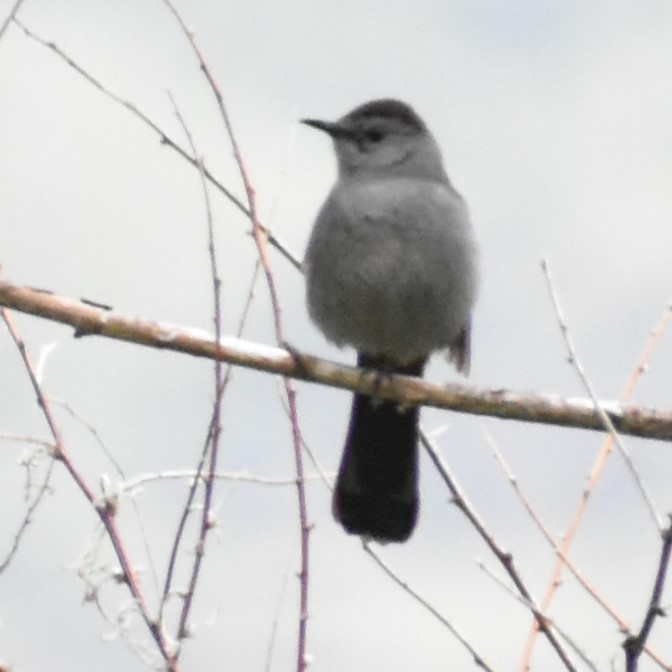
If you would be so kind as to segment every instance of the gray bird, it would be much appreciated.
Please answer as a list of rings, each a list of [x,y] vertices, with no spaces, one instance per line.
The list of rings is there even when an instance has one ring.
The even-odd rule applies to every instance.
[[[392,99],[369,101],[335,122],[306,119],[302,122],[327,133],[333,141],[338,164],[338,179],[318,214],[304,258],[309,316],[329,340],[339,346],[352,346],[358,351],[358,366],[389,373],[421,376],[431,352],[447,349],[458,370],[467,375],[470,361],[470,325],[477,287],[477,251],[466,205],[447,177],[437,143],[422,120],[408,104]],[[402,409],[397,404],[356,393],[333,499],[333,514],[348,532],[383,541],[406,541],[415,527],[418,510],[418,407]]]

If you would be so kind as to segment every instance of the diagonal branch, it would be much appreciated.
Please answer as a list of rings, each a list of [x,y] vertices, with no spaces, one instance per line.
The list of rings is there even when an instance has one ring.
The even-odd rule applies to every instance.
[[[489,431],[483,426],[486,440],[520,501],[535,524],[554,551],[562,568],[566,567],[580,584],[603,610],[614,620],[620,631],[630,638],[634,637],[629,625],[617,611],[597,589],[595,585],[589,582],[572,560],[568,556],[564,541],[558,541],[541,519],[524,492],[510,467]],[[533,637],[528,638],[525,654],[519,669],[529,670],[532,647],[529,642],[534,643],[538,630],[535,621],[532,628]],[[644,643],[643,647],[649,657],[663,669],[669,669],[659,653]],[[548,610],[548,604],[542,602],[540,609],[545,614]]]
[[[24,0],[15,0],[14,4],[7,17],[3,21],[0,25],[0,40],[3,37],[9,25],[15,18],[16,14]]]
[[[662,532],[663,528],[662,520],[653,500],[636,468],[628,450],[619,435],[607,412],[603,409],[580,361],[560,305],[558,296],[551,277],[549,266],[547,261],[543,259],[542,266],[563,338],[569,354],[570,360],[592,402],[597,413],[606,430],[617,447],[638,490],[648,509],[650,515],[658,530]]]
[[[268,253],[268,231],[262,227],[257,211],[255,191],[247,170],[243,156],[219,87],[206,62],[196,42],[195,38],[170,0],[162,0],[174,16],[188,40],[199,62],[200,69],[206,78],[216,100],[222,121],[226,130],[246,195],[249,217],[261,267],[265,276],[271,302],[277,343],[281,344],[284,342],[280,300],[277,291],[275,278]],[[300,530],[300,573],[299,620],[297,654],[297,672],[302,672],[306,669],[308,662],[306,652],[307,638],[309,568],[309,536],[310,528],[308,521],[307,502],[303,480],[304,476],[302,442],[295,391],[292,380],[287,377],[282,377],[292,433],[294,450]],[[220,341],[219,334],[215,340]]]
[[[405,405],[422,405],[511,420],[603,431],[603,423],[591,400],[566,398],[548,394],[521,393],[502,389],[475,388],[457,384],[439,385],[404,376],[387,376],[382,379],[365,371],[308,355],[225,337],[217,345],[211,334],[200,330],[130,317],[98,306],[0,280],[0,305],[33,315],[72,326],[76,336],[96,335],[160,349],[166,349],[205,358],[222,360],[237,365],[397,401]],[[672,411],[620,404],[615,402],[600,402],[600,406],[620,433],[652,439],[672,441]]]
[[[566,565],[582,583],[583,580],[572,567],[568,558],[575,536],[582,521],[592,495],[600,479],[613,448],[614,436],[608,433],[605,438],[591,469],[587,484],[582,493],[577,507],[561,539],[557,550],[558,556],[541,603],[542,610],[547,610],[553,599],[557,589],[561,584],[561,576]],[[647,368],[652,355],[672,317],[672,302],[666,308],[651,334],[619,398],[620,403],[627,403],[631,398],[637,383]],[[526,643],[520,669],[528,669],[530,656],[537,636],[537,631],[533,623]],[[594,593],[600,604],[615,618],[615,613],[605,602]],[[652,651],[646,650],[660,664],[660,660]],[[627,632],[628,626],[621,623],[618,627]]]
[[[221,434],[221,409],[225,386],[221,360],[216,360],[214,369],[215,389],[213,407],[206,440],[197,469],[199,478],[194,480],[189,492],[171,554],[171,561],[175,558],[186,520],[191,510],[191,502],[201,477],[204,485],[203,501],[199,529],[199,536],[188,582],[188,586],[182,598],[182,607],[177,628],[177,635],[179,642],[189,635],[188,621],[205,555],[206,541],[212,527],[212,501],[215,484],[215,476],[219,454],[219,442]],[[213,290],[214,318],[215,340],[221,340],[221,279],[219,275],[215,246],[212,208],[202,160],[198,160],[198,165],[206,212],[208,243]],[[193,156],[199,156],[191,133],[171,94],[174,110],[187,138]],[[170,588],[171,571],[166,579],[162,606],[165,602]]]
[[[54,459],[61,462],[78,488],[95,511],[104,527],[121,569],[121,575],[133,598],[139,612],[151,634],[163,659],[167,672],[178,672],[179,668],[172,647],[159,623],[154,619],[144,595],[141,584],[133,567],[116,520],[116,509],[113,503],[105,498],[98,497],[72,461],[63,441],[60,429],[51,410],[51,404],[44,393],[35,373],[35,368],[9,311],[0,308],[0,315],[9,330],[10,335],[18,350],[36,396],[37,401],[54,441]]]
[[[629,636],[623,644],[626,660],[626,672],[637,672],[639,658],[644,649],[656,618],[667,615],[661,605],[661,600],[672,550],[672,516],[670,516],[670,523],[661,535],[663,541],[659,563],[649,604],[640,632],[635,636]]]
[[[249,217],[250,213],[249,208],[228,189],[195,157],[174,140],[155,122],[136,105],[110,89],[86,70],[55,43],[37,35],[18,19],[14,17],[13,21],[23,32],[30,39],[49,49],[89,83],[111,100],[124,108],[138,119],[158,136],[161,143],[170,148],[195,168],[203,173],[206,179],[242,213]],[[271,245],[276,249],[297,269],[301,269],[301,263],[293,253],[273,234],[260,224],[261,228]]]
[[[13,560],[17,553],[22,539],[33,519],[33,515],[43,500],[45,495],[49,492],[52,477],[56,460],[53,456],[54,448],[50,445],[50,451],[52,455],[44,477],[37,490],[37,492],[27,507],[22,520],[15,534],[9,550],[4,559],[0,560],[0,576],[7,569]],[[0,315],[5,319],[4,309],[0,309]]]
[[[556,636],[551,623],[540,611],[536,605],[521,575],[516,568],[513,557],[509,552],[505,551],[495,538],[488,530],[476,511],[468,500],[436,448],[425,432],[421,432],[420,439],[422,444],[441,477],[447,486],[452,496],[452,501],[466,517],[482,539],[506,571],[518,592],[530,609],[540,630],[546,637],[567,670],[575,672],[575,668],[566,651]]]
[[[369,541],[362,539],[362,548],[376,563],[385,573],[395,583],[414,599],[446,628],[472,656],[474,664],[486,672],[494,672],[493,669],[466,639],[454,624],[443,615],[428,600],[422,596],[405,581],[398,576],[391,568],[385,560],[372,548],[372,544]]]

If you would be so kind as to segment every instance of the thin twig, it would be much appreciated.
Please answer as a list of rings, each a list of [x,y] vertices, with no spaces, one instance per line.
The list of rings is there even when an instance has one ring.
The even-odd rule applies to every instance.
[[[630,626],[617,611],[597,589],[595,585],[588,581],[565,552],[563,544],[558,543],[553,535],[537,514],[528,498],[525,494],[502,453],[487,428],[483,426],[485,437],[492,450],[494,455],[508,479],[516,494],[535,524],[554,551],[560,563],[567,567],[578,582],[607,614],[613,619],[622,633],[629,636],[632,634]],[[668,665],[663,660],[660,654],[646,645],[645,651],[662,669],[668,669]],[[529,653],[527,653],[521,665],[521,669],[529,668]],[[547,607],[542,607],[541,611],[546,613]],[[534,633],[539,632],[534,626]]]
[[[92,423],[84,419],[68,402],[58,399],[52,399],[52,403],[59,406],[87,430],[121,479],[125,481],[127,477],[123,469],[113,454],[108,448],[97,430]],[[134,500],[132,506],[134,510],[141,535],[142,542],[149,564],[155,592],[159,595],[159,584],[158,577],[151,547],[149,543],[149,538],[140,509]]]
[[[220,89],[198,47],[195,38],[170,0],[163,0],[166,6],[174,16],[188,40],[217,102],[222,120],[227,133],[245,190],[250,221],[252,225],[252,232],[266,279],[272,306],[276,339],[278,344],[284,343],[280,303],[267,249],[268,235],[261,225],[257,213],[255,192],[248,174]],[[306,651],[308,608],[309,556],[309,527],[304,482],[301,433],[299,425],[295,391],[291,379],[284,377],[284,383],[290,415],[297,481],[297,496],[299,508],[301,565],[299,574],[300,586],[298,640],[297,651],[297,672],[303,672],[307,664]]]
[[[16,14],[24,0],[16,0],[8,15],[5,19],[0,26],[0,40],[3,37],[9,25],[15,18]]]
[[[542,612],[538,608],[535,604],[516,592],[489,568],[485,564],[482,560],[477,560],[478,567],[494,581],[514,599],[531,611],[537,619],[541,619],[554,629],[567,644],[583,661],[594,672],[598,672],[597,667],[578,644],[564,630],[559,627],[557,623]]]
[[[169,558],[168,567],[161,604],[161,619],[171,591],[173,576],[177,560],[177,555],[182,536],[184,532],[195,496],[198,482],[202,477],[202,473],[210,440],[211,429],[209,428],[198,465],[196,471],[188,474],[192,481],[182,515],[180,519]],[[254,296],[254,290],[260,267],[260,262],[256,260],[255,265],[246,299],[236,332],[238,338],[243,334]],[[217,394],[221,396],[231,380],[233,373],[233,365],[229,363]],[[228,478],[232,480],[246,480],[242,475],[222,475],[214,474],[214,478]],[[173,472],[161,472],[156,478],[162,478],[164,474],[169,478],[182,478],[185,472],[175,472],[180,474],[172,476]],[[248,482],[256,482],[271,484],[271,479],[264,479],[260,477],[255,479],[247,478]],[[287,483],[295,486],[295,478]]]
[[[636,672],[638,668],[638,662],[656,618],[666,616],[665,612],[661,606],[661,601],[672,550],[672,516],[669,516],[670,524],[662,533],[662,545],[659,563],[647,611],[639,633],[635,636],[628,637],[624,643],[626,662],[626,672]]]
[[[147,483],[176,480],[205,480],[203,474],[196,469],[181,469],[177,470],[168,470],[151,473],[142,474],[118,484],[118,494],[131,493]],[[284,478],[274,478],[242,473],[217,472],[212,475],[212,479],[240,483],[245,483],[253,485],[284,487],[297,485],[295,476]],[[303,478],[306,483],[323,480],[323,474],[308,474]]]
[[[663,527],[662,518],[658,512],[651,496],[646,488],[626,447],[618,434],[616,427],[598,399],[592,385],[588,379],[575,347],[560,305],[558,296],[553,283],[548,262],[543,259],[542,267],[564,341],[568,351],[570,362],[573,366],[591,400],[598,415],[606,430],[612,437],[623,458],[636,487],[645,503],[652,519],[658,530],[662,533]]]
[[[53,451],[49,450],[50,462],[45,475],[35,495],[29,504],[13,538],[11,546],[4,559],[0,564],[0,575],[7,569],[16,555],[21,543],[23,537],[33,519],[33,515],[49,490],[56,460],[53,455]],[[4,320],[6,318],[4,309],[0,309],[0,313]]]
[[[476,665],[484,670],[490,672],[494,669],[481,657],[455,626],[432,605],[406,582],[398,576],[371,546],[368,541],[362,539],[362,545],[364,550],[393,581],[406,592],[439,621],[444,626],[448,629],[451,633],[467,650],[473,658]]]
[[[209,427],[197,469],[193,472],[161,472],[155,475],[151,475],[147,478],[139,477],[136,481],[157,479],[168,478],[178,478],[189,477],[192,481],[189,492],[177,530],[169,558],[169,562],[162,600],[162,615],[171,591],[172,579],[177,559],[177,554],[181,538],[184,532],[199,480],[201,479],[210,439],[211,430]],[[258,269],[258,262],[251,281],[246,303],[237,330],[237,336],[243,333],[253,296],[253,291]],[[214,478],[221,478],[233,480],[246,480],[250,482],[258,482],[271,485],[271,479],[265,479],[258,477],[246,479],[243,475],[224,475],[214,474]],[[231,379],[233,371],[233,365],[229,364],[218,394],[223,393]],[[295,479],[291,479],[288,484],[295,485]],[[129,485],[134,488],[134,483]]]
[[[36,376],[34,367],[25,345],[8,311],[1,309],[0,313],[19,352],[37,398],[37,402],[46,421],[54,441],[54,458],[62,463],[75,483],[97,514],[105,529],[121,567],[121,576],[128,587],[139,611],[155,642],[169,672],[178,672],[179,668],[170,645],[162,629],[152,616],[143,594],[140,583],[134,571],[115,518],[116,510],[111,501],[97,497],[94,492],[74,465],[67,452],[49,403]]]
[[[183,596],[182,607],[177,632],[178,641],[188,636],[187,623],[205,553],[206,541],[209,532],[213,527],[211,510],[219,452],[219,440],[221,433],[221,406],[224,392],[222,362],[216,360],[214,368],[214,376],[215,394],[208,434],[210,440],[206,442],[206,451],[209,457],[207,473],[204,479],[204,496],[197,545],[187,589]],[[196,158],[206,211],[208,238],[208,250],[212,276],[214,312],[213,319],[216,342],[221,341],[221,280],[218,270],[212,211],[204,165],[201,158]],[[171,100],[176,115],[187,138],[193,156],[198,157],[198,152],[192,135],[171,94]],[[199,477],[203,464],[203,456],[199,464]],[[185,506],[185,512],[190,510],[191,504]]]
[[[572,544],[589,502],[591,496],[600,478],[609,457],[612,452],[614,443],[613,435],[609,434],[605,438],[591,469],[587,484],[582,493],[579,502],[572,518],[562,538],[558,552],[558,557],[548,582],[541,604],[542,611],[548,609],[561,581],[562,573]],[[632,371],[619,400],[623,404],[628,403],[641,376],[647,369],[651,357],[672,317],[672,300],[665,309],[657,324],[651,333],[639,358]],[[538,631],[533,625],[530,631],[522,657],[520,669],[527,670]],[[655,655],[647,649],[648,654]]]
[[[330,492],[333,492],[333,485],[335,478],[335,473],[329,473],[324,470],[312,448],[302,436],[302,442],[303,450],[317,473],[317,477],[321,480]],[[290,418],[290,412],[286,400],[281,398],[280,400],[287,417]],[[304,482],[308,481],[310,477],[304,477]]]
[[[125,480],[127,477],[123,469],[113,454],[111,450],[106,446],[99,433],[92,423],[86,420],[67,402],[61,399],[51,398],[52,404],[57,405],[64,410],[85,429],[92,437],[106,458],[110,463],[120,478]]]
[[[0,432],[0,440],[5,440],[13,442],[30,444],[39,446],[53,452],[54,446],[52,442],[46,440],[38,439],[33,437]]]
[[[277,601],[267,648],[265,668],[265,672],[270,672],[272,663],[275,645],[281,607],[285,595],[288,582],[289,574],[285,572],[279,596]]]
[[[213,417],[211,414],[210,424],[201,451],[196,469],[190,485],[186,500],[183,506],[182,511],[173,540],[170,551],[160,606],[159,622],[163,623],[165,608],[172,591],[173,579],[177,566],[179,551],[197,492],[198,487],[201,483],[211,441]],[[177,632],[178,640],[187,636],[183,623]],[[184,613],[184,601],[182,613]]]
[[[197,157],[191,155],[175,141],[133,103],[116,94],[86,70],[55,43],[37,35],[18,19],[14,18],[14,22],[19,26],[26,36],[50,50],[93,86],[110,99],[123,107],[153,131],[159,138],[161,143],[174,151],[194,167],[200,170]],[[202,170],[209,182],[237,208],[240,212],[249,217],[250,213],[247,207],[204,166]],[[285,259],[291,263],[297,270],[301,270],[301,261],[277,237],[269,232],[260,224],[260,226],[267,236],[269,243],[279,251]]]
[[[466,517],[508,574],[520,594],[530,605],[534,605],[532,612],[540,630],[546,637],[567,670],[574,671],[575,668],[563,646],[558,640],[549,624],[535,605],[534,601],[515,565],[511,554],[503,549],[487,529],[473,507],[468,501],[446,463],[442,459],[437,449],[425,432],[421,431],[421,442],[441,477],[451,492],[453,502]]]

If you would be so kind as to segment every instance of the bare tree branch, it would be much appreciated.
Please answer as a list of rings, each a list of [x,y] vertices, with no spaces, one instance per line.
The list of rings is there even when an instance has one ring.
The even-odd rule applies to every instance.
[[[210,359],[217,358],[237,365],[397,401],[405,405],[422,405],[511,420],[603,431],[603,424],[590,399],[564,398],[556,395],[523,393],[501,389],[476,388],[458,384],[438,385],[405,376],[387,376],[382,378],[374,373],[307,355],[226,337],[217,344],[211,335],[205,331],[130,317],[93,305],[0,280],[0,305],[71,326],[75,329],[75,336],[96,335],[160,349],[165,349]],[[672,441],[672,411],[602,401],[600,406],[620,433],[652,439]]]
[[[116,507],[112,501],[104,497],[98,497],[79,471],[71,459],[62,438],[60,429],[51,410],[51,405],[43,391],[35,373],[35,369],[22,339],[8,311],[0,308],[0,313],[18,350],[36,396],[40,408],[54,440],[53,458],[62,463],[72,479],[96,513],[105,529],[108,538],[111,543],[120,566],[120,573],[132,596],[136,606],[150,632],[165,663],[165,667],[168,672],[178,672],[179,668],[172,647],[159,623],[155,620],[146,601],[141,585],[132,564],[116,520]]]
[[[395,573],[384,559],[372,548],[372,544],[368,541],[363,539],[362,544],[363,549],[376,563],[385,573],[393,581],[439,621],[467,650],[472,657],[476,666],[488,672],[494,672],[494,670],[465,638],[458,629],[425,598],[421,595]]]
[[[30,30],[25,24],[14,18],[14,22],[23,32],[26,36],[52,51],[78,74],[102,93],[113,101],[127,110],[148,127],[158,136],[162,144],[172,149],[191,165],[200,170],[198,159],[183,148],[175,141],[135,104],[109,89],[98,79],[87,71],[77,62],[66,53],[54,42],[39,36]],[[249,209],[203,165],[201,170],[210,183],[236,207],[240,212],[249,217],[250,213]],[[270,244],[282,254],[284,258],[300,271],[301,264],[297,257],[273,234],[260,224],[261,228],[266,235]]]
[[[566,345],[570,360],[592,402],[601,421],[617,447],[638,490],[648,509],[650,515],[658,530],[662,532],[663,528],[662,518],[632,459],[628,450],[618,434],[617,429],[612,422],[607,412],[602,408],[592,384],[589,380],[575,347],[556,292],[547,260],[542,260],[542,266],[563,338]]]
[[[48,450],[50,457],[49,464],[44,477],[35,494],[27,507],[22,520],[15,534],[9,550],[4,559],[0,560],[0,575],[7,569],[13,560],[20,546],[21,541],[29,526],[33,520],[33,515],[49,490],[56,460],[54,457],[54,448],[51,444]],[[0,314],[4,319],[5,315],[4,310],[0,309]],[[28,482],[27,490],[31,484]],[[33,479],[28,478],[29,481]]]
[[[199,477],[203,479],[204,492],[199,529],[199,536],[196,546],[187,589],[182,595],[182,607],[177,628],[177,640],[181,641],[189,636],[188,621],[205,555],[206,541],[208,534],[213,527],[211,506],[215,483],[214,475],[216,472],[219,453],[219,440],[221,433],[221,407],[225,387],[221,361],[215,361],[214,374],[215,392],[212,412],[206,439],[197,469]],[[214,237],[214,229],[211,203],[202,160],[199,156],[193,137],[171,94],[174,110],[187,138],[192,154],[197,160],[206,213],[208,237],[208,247],[213,289],[213,321],[216,341],[221,340],[221,279],[219,275]],[[172,570],[187,519],[192,509],[192,500],[195,495],[199,479],[194,479],[184,509],[171,555],[171,563],[165,584],[162,603],[164,606],[171,588]]]
[[[591,497],[600,479],[614,445],[614,436],[608,433],[602,444],[590,472],[587,484],[583,491],[576,509],[559,544],[557,560],[550,577],[541,604],[542,610],[547,611],[561,582],[561,577],[565,565],[582,581],[572,566],[568,564],[568,558],[571,547]],[[666,308],[652,331],[619,399],[620,403],[627,403],[630,399],[637,383],[647,368],[654,351],[658,345],[666,328],[672,317],[672,301]],[[530,659],[538,631],[533,622],[532,624],[521,662],[521,669],[528,669]],[[614,611],[599,597],[600,604],[618,621]],[[646,650],[662,667],[661,659],[653,652]],[[625,632],[629,632],[629,626],[618,625]]]
[[[533,507],[529,499],[523,491],[513,472],[489,431],[483,426],[486,440],[490,446],[496,459],[506,475],[517,496],[535,524],[554,551],[560,563],[570,571],[578,582],[596,602],[615,622],[621,632],[629,637],[634,637],[630,626],[611,603],[600,593],[595,585],[588,580],[569,557],[564,549],[564,540],[558,541],[543,522]],[[659,653],[644,643],[643,648],[651,659],[663,669],[669,669],[662,657]],[[520,669],[530,669],[530,661],[532,649],[528,640]],[[534,621],[532,631],[537,635],[538,629]],[[547,606],[541,606],[541,611],[547,614]]]
[[[506,571],[524,601],[529,607],[536,621],[538,628],[546,637],[567,670],[571,672],[575,672],[575,668],[568,654],[556,636],[552,625],[536,605],[521,575],[515,565],[512,554],[505,551],[485,525],[461,489],[448,466],[444,461],[436,448],[425,432],[421,430],[420,439],[422,444],[444,482],[450,491],[453,502],[466,517],[479,535]]]
[[[278,345],[284,342],[280,300],[277,292],[275,279],[268,253],[269,232],[261,225],[257,210],[255,190],[251,180],[220,89],[197,44],[195,38],[170,0],[163,0],[166,6],[174,16],[188,40],[199,62],[200,69],[206,78],[215,97],[223,123],[225,127],[246,194],[248,215],[252,228],[252,232],[270,296],[274,321],[275,333]],[[307,639],[309,570],[309,539],[310,527],[308,523],[307,503],[305,494],[301,430],[299,422],[295,390],[291,378],[283,377],[293,443],[296,473],[296,482],[300,529],[300,563],[299,582],[300,586],[298,639],[297,652],[297,672],[303,672],[308,664],[306,653]]]
[[[672,550],[672,516],[669,516],[670,523],[661,535],[663,541],[659,563],[649,604],[640,632],[635,636],[628,637],[623,645],[626,658],[626,672],[637,672],[639,659],[644,648],[656,618],[667,615],[661,606],[661,600]]]
[[[15,17],[15,16],[24,0],[16,0],[8,15],[4,20],[0,26],[0,40],[3,37],[9,25]]]

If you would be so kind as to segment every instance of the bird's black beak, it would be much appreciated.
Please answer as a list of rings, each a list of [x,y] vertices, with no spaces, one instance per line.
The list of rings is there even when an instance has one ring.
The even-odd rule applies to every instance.
[[[314,119],[302,119],[301,123],[322,131],[326,133],[335,139],[337,138],[352,137],[352,131],[336,122],[330,122]]]

